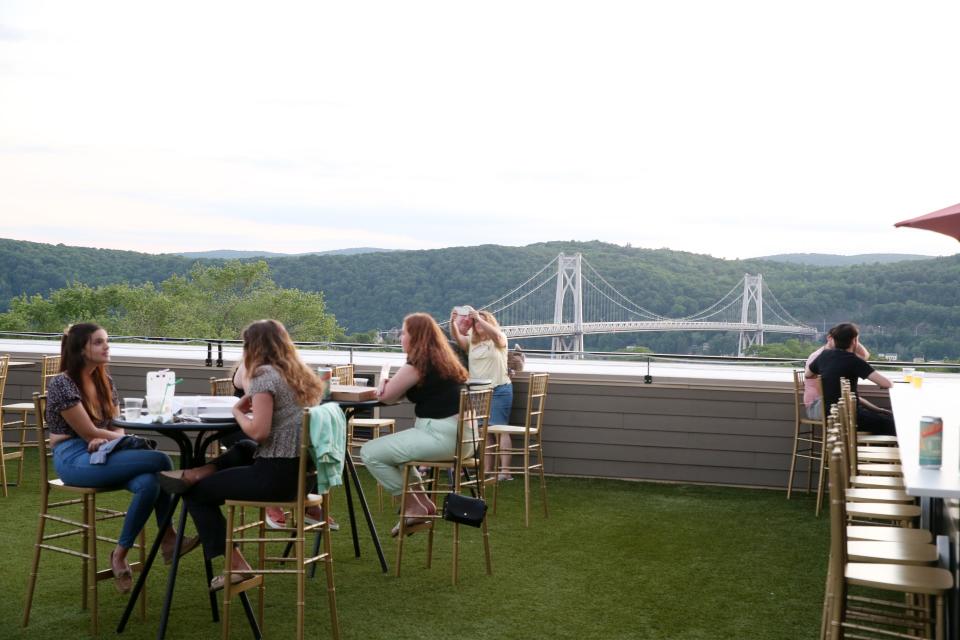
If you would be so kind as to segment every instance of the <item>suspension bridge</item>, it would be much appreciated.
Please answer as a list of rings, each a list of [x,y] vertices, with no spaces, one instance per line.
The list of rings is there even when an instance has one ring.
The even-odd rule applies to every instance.
[[[786,311],[763,281],[762,275],[746,275],[722,298],[699,312],[679,318],[671,318],[652,312],[626,297],[598,273],[580,253],[568,256],[561,253],[532,277],[506,294],[482,307],[495,315],[508,339],[550,337],[554,353],[584,351],[584,334],[666,331],[718,331],[739,333],[738,355],[742,355],[750,345],[764,345],[764,334],[775,333],[816,336],[816,329],[802,324]]]

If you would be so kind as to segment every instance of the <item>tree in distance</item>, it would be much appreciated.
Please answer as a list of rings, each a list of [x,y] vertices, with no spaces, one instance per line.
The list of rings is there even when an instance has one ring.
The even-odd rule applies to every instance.
[[[280,288],[272,279],[266,261],[244,262],[234,260],[219,266],[208,266],[198,263],[184,276],[174,274],[156,286],[150,282],[136,286],[126,283],[92,287],[75,282],[44,297],[38,294],[32,296],[22,295],[11,299],[9,312],[0,314],[0,331],[59,332],[73,322],[96,322],[115,335],[158,336],[185,338],[207,338],[238,339],[243,328],[255,319],[272,318],[283,322],[294,340],[305,342],[333,341],[342,338],[343,334],[333,315],[327,312],[322,293]]]

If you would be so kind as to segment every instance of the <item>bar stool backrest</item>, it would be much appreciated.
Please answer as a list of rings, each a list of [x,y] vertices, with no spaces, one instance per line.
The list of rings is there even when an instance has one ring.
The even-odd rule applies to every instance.
[[[48,439],[44,436],[45,424],[45,418],[46,396],[34,392],[33,397],[38,435],[37,442],[39,457],[40,485],[41,496],[45,497],[49,492],[49,481],[53,478],[50,478],[49,470]]]
[[[457,464],[454,490],[458,492],[465,487],[478,486],[479,496],[483,496],[484,483],[476,480],[484,478],[485,452],[484,446],[489,419],[492,390],[470,391],[463,389],[460,395],[460,406],[458,415],[457,438],[455,457]],[[467,465],[476,458],[477,470],[471,480],[463,483],[459,466]]]
[[[212,396],[227,396],[234,395],[233,379],[229,377],[225,378],[220,378],[210,377],[210,392]]]
[[[347,365],[341,365],[333,367],[332,372],[332,377],[338,379],[338,384],[343,385],[352,385],[354,376],[354,365],[349,364]]]
[[[6,354],[0,357],[0,404],[2,404],[6,382],[8,376],[10,355]]]
[[[41,394],[45,395],[47,386],[49,380],[58,375],[60,371],[61,356],[57,355],[51,356],[43,356],[41,362]]]
[[[546,373],[530,374],[529,381],[528,399],[525,426],[529,431],[531,429],[540,430],[542,425],[549,375]]]

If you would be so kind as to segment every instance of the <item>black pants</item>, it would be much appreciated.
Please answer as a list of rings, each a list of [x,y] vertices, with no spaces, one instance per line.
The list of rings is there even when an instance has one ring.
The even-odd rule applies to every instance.
[[[203,544],[205,557],[212,559],[225,553],[226,521],[220,508],[227,499],[266,501],[290,501],[296,497],[299,466],[299,458],[253,458],[257,445],[252,441],[240,441],[219,457],[210,462],[218,468],[215,473],[198,482],[184,497],[188,510],[194,521]]]
[[[858,431],[863,431],[878,435],[896,435],[894,418],[890,415],[876,411],[858,404],[857,409],[857,425]]]

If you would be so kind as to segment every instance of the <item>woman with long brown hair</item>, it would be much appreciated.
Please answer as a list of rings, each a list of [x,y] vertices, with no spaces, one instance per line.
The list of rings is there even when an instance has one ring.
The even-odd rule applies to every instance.
[[[91,464],[91,455],[110,442],[124,437],[124,430],[111,425],[118,412],[118,393],[107,368],[110,358],[108,333],[96,323],[78,323],[69,327],[61,338],[61,373],[47,383],[45,419],[49,431],[54,466],[61,480],[68,485],[83,487],[110,487],[123,486],[134,495],[126,514],[118,541],[110,556],[111,566],[117,589],[124,593],[132,588],[132,575],[126,556],[153,511],[159,525],[170,506],[170,496],[161,490],[156,477],[157,472],[172,469],[172,462],[165,453],[145,448],[114,448],[102,463]],[[171,563],[176,537],[173,527],[167,527],[163,534],[161,549],[165,560]],[[184,541],[181,553],[191,550],[197,543],[196,538]]]
[[[413,428],[369,441],[362,446],[360,454],[364,463],[379,483],[393,495],[401,495],[403,482],[402,465],[411,460],[447,460],[455,454],[460,393],[468,373],[460,363],[436,322],[426,313],[413,313],[404,319],[401,335],[401,344],[408,360],[392,378],[381,382],[379,393],[380,400],[388,403],[397,401],[404,397],[414,403],[416,419]],[[417,517],[436,514],[436,506],[424,493],[410,493],[402,511],[408,515],[407,530],[412,533],[422,527],[427,521]],[[395,536],[399,533],[399,522],[390,533]]]
[[[161,485],[174,493],[182,493],[202,540],[206,557],[211,559],[225,554],[226,523],[220,507],[227,499],[285,502],[294,498],[297,491],[299,464],[299,439],[303,408],[317,404],[321,398],[322,387],[319,378],[300,358],[285,327],[277,320],[260,320],[249,325],[243,332],[244,395],[233,408],[234,417],[249,440],[241,440],[219,457],[198,468],[160,474]],[[237,573],[232,574],[235,580],[244,580],[251,567],[237,549],[232,549],[227,561]],[[213,578],[211,589],[222,588],[223,575]]]

